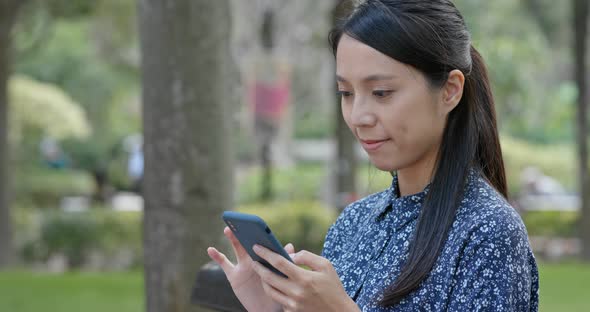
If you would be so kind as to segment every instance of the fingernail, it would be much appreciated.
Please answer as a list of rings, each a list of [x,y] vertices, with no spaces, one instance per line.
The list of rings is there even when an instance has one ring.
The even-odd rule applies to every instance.
[[[261,251],[261,247],[258,245],[254,245],[253,248],[254,251],[257,252]]]

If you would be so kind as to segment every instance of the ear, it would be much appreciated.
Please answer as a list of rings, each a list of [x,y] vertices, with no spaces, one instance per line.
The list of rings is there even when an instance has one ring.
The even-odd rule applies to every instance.
[[[455,69],[450,72],[447,80],[442,89],[441,108],[441,114],[447,114],[451,112],[458,104],[462,97],[463,93],[465,78],[463,74],[460,70]]]

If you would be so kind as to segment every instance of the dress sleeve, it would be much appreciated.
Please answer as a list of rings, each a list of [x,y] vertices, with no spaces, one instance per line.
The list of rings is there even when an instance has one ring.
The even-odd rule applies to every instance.
[[[449,299],[449,311],[538,311],[538,272],[535,260],[529,245],[526,231],[520,219],[512,215],[502,219],[490,220],[480,225],[473,232],[464,249],[454,277],[452,290]]]

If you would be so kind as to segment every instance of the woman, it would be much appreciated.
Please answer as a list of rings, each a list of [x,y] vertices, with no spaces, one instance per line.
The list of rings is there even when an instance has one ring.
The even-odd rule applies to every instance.
[[[538,272],[522,220],[506,200],[507,190],[503,161],[497,131],[494,104],[484,63],[480,55],[473,47],[462,16],[449,0],[368,0],[361,3],[342,25],[331,33],[330,38],[336,58],[336,70],[343,117],[377,168],[394,173],[392,186],[383,192],[371,195],[348,206],[327,233],[322,257],[303,250],[293,255],[294,265],[264,248],[255,251],[290,278],[284,279],[252,261],[228,229],[224,231],[232,243],[239,263],[235,265],[212,247],[207,252],[224,270],[237,296],[249,311],[482,311],[538,311]],[[293,245],[287,245],[288,252],[294,253]],[[311,270],[302,269],[296,265],[307,265]]]

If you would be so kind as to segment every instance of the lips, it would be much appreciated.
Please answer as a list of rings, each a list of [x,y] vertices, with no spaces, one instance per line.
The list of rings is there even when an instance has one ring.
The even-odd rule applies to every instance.
[[[361,144],[366,151],[374,151],[376,150],[389,140],[390,139],[376,140],[366,140],[360,139]]]

